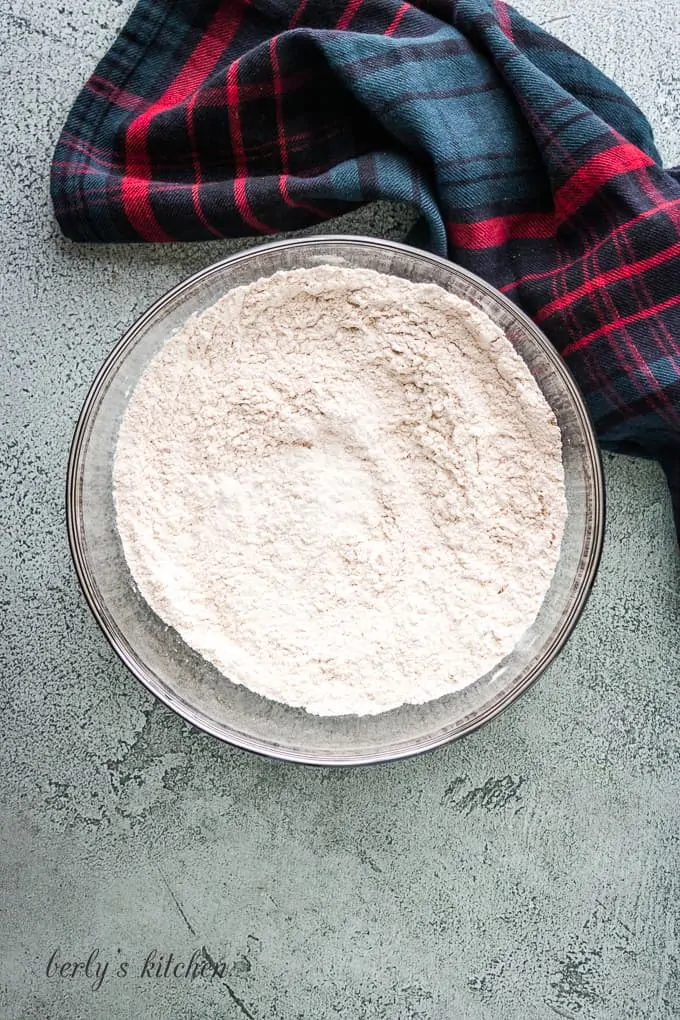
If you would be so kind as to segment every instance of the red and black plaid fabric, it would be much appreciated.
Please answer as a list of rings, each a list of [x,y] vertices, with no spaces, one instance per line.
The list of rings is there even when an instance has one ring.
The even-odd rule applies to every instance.
[[[662,169],[647,121],[626,95],[584,59],[497,0],[143,0],[75,102],[58,143],[52,167],[52,197],[63,233],[78,241],[170,241],[261,234],[302,228],[377,198],[411,202],[421,213],[417,243],[462,264],[495,285],[531,315],[565,357],[584,393],[603,445],[661,459],[671,483],[678,524],[680,515],[680,173]]]

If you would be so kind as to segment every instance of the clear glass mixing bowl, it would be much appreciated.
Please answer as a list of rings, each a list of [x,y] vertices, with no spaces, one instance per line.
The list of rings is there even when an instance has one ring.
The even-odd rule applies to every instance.
[[[210,266],[170,291],[146,312],[123,337],[97,375],[82,410],[73,439],[67,478],[67,514],[69,539],[75,567],[86,598],[111,645],[130,670],[159,699],[197,727],[232,744],[277,758],[316,764],[355,764],[398,759],[441,745],[470,732],[492,718],[530,686],[561,649],[580,615],[596,574],[603,539],[604,495],[601,461],[585,405],[565,365],[536,326],[506,298],[472,274],[440,258],[400,244],[368,238],[335,236],[283,241],[248,250]],[[482,308],[503,330],[528,365],[555,414],[562,434],[568,516],[557,572],[537,620],[508,657],[470,687],[421,706],[408,706],[376,716],[322,718],[266,699],[231,682],[193,651],[151,611],[136,590],[125,560],[116,527],[112,490],[112,462],[121,419],[130,395],[151,357],[191,314],[206,309],[228,290],[283,270],[320,265],[333,264],[367,268],[420,282],[433,282]]]

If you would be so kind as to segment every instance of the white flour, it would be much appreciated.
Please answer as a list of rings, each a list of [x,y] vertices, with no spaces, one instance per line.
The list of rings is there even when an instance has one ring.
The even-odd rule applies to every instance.
[[[114,491],[119,530],[130,571],[150,608],[227,677],[267,697],[320,715],[371,714],[440,697],[474,681],[510,652],[537,615],[556,567],[566,511],[560,435],[553,415],[528,370],[503,334],[484,314],[441,289],[367,271],[324,266],[275,275],[232,292],[173,336],[149,365],[131,399],[121,427],[114,468]]]

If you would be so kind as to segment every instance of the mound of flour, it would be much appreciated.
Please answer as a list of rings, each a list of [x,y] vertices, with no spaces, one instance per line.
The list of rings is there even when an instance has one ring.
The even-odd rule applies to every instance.
[[[370,714],[437,698],[473,682],[508,654],[536,618],[556,567],[566,514],[560,432],[539,388],[503,333],[483,313],[434,285],[415,284],[367,270],[321,267],[277,274],[231,292],[172,336],[147,368],[131,398],[121,427],[114,465],[114,494],[119,532],[131,574],[150,608],[231,680],[265,696],[321,715]]]

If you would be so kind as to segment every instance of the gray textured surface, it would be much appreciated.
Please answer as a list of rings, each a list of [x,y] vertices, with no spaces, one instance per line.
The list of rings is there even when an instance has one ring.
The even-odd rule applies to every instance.
[[[678,712],[680,571],[664,482],[656,466],[608,457],[609,525],[601,572],[586,614],[562,657],[528,695],[477,735],[437,753],[393,766],[334,773],[273,764],[230,750],[190,730],[142,691],[113,658],[78,593],[66,547],[62,494],[70,433],[90,379],[122,330],[164,289],[229,249],[226,244],[158,249],[78,250],[58,239],[47,206],[47,171],[52,145],[77,88],[115,33],[131,3],[0,0],[2,165],[2,454],[2,721],[0,809],[0,1017],[4,1020],[194,1017],[263,1020],[577,1020],[664,1020],[680,1015],[678,896]],[[652,119],[665,158],[680,158],[679,12],[676,0],[639,0],[623,19],[619,0],[526,0],[521,8],[591,57],[633,94]],[[150,950],[183,959],[202,947],[225,968],[222,978],[139,977]],[[110,967],[99,990],[91,979],[46,976],[47,959],[58,946],[64,960],[85,959],[95,947]],[[400,237],[405,211],[378,209],[353,219],[346,228]],[[130,962],[127,978],[113,973],[121,960]]]

